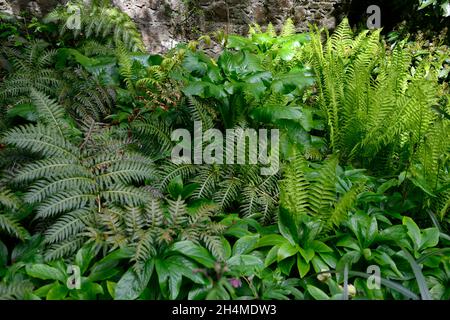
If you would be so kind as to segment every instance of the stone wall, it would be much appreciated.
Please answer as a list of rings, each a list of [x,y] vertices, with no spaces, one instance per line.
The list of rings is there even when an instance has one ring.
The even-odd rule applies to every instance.
[[[214,1],[202,0],[111,0],[114,4],[132,17],[142,32],[144,40],[149,50],[156,52],[163,52],[182,41],[194,39],[203,34],[221,29],[240,34],[245,34],[248,29],[248,25],[254,22],[264,26],[270,22],[279,28],[285,19],[291,17],[294,21],[299,32],[306,30],[309,23],[313,23],[330,28],[334,28],[339,17],[343,11],[344,5],[350,0],[218,0]],[[22,10],[29,10],[37,14],[44,14],[58,3],[64,3],[64,0],[38,0],[34,1],[18,0],[0,0],[0,10],[5,10],[16,13]]]

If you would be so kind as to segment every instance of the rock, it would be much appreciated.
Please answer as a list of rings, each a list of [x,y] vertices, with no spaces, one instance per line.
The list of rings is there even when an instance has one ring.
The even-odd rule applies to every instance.
[[[113,4],[128,14],[134,20],[141,31],[147,48],[153,52],[165,52],[180,42],[195,39],[201,34],[223,29],[242,34],[247,33],[249,24],[257,23],[265,27],[270,21],[278,30],[287,18],[293,18],[298,31],[304,31],[308,29],[308,24],[314,22],[331,29],[336,26],[335,12],[340,12],[342,6],[348,4],[350,0],[219,0],[215,1],[209,0],[111,0]],[[0,10],[6,12],[12,12],[16,14],[23,10],[28,10],[37,15],[43,15],[59,3],[64,3],[68,0],[38,0],[32,1],[18,0],[14,1],[0,0]]]

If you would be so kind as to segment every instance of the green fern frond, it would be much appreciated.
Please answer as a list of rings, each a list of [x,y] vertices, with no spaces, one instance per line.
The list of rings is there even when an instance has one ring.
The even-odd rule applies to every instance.
[[[85,224],[83,221],[90,213],[90,211],[85,209],[81,209],[65,214],[58,219],[45,231],[44,235],[44,239],[45,243],[50,244],[60,243],[68,239],[73,238],[81,234],[85,229]]]
[[[3,231],[10,235],[19,239],[23,241],[29,237],[29,233],[12,214],[5,213],[1,213],[0,216],[0,231]]]

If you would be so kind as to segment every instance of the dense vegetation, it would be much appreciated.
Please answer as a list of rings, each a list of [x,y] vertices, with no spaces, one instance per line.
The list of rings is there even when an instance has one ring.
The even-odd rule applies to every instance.
[[[247,37],[218,32],[177,47],[163,56],[146,53],[137,28],[126,15],[106,2],[95,2],[81,9],[80,29],[67,29],[67,8],[58,8],[42,20],[23,21],[2,14],[0,69],[0,299],[433,299],[450,299],[450,151],[449,50],[441,43],[411,42],[397,38],[386,41],[379,31],[353,32],[345,19],[332,35],[313,27],[309,33],[297,35],[290,19],[278,33],[273,27],[252,26]],[[202,122],[202,129],[280,129],[280,171],[274,175],[260,175],[261,164],[205,164],[173,163],[169,157],[175,144],[170,135],[178,127],[194,131],[194,122]],[[217,57],[207,56],[205,48],[213,41],[223,48]],[[380,286],[374,286],[373,270],[380,268]]]

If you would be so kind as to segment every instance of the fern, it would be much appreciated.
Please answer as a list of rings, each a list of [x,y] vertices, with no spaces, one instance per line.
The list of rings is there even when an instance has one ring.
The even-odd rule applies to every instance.
[[[75,38],[83,34],[85,38],[108,39],[117,45],[122,42],[128,50],[135,51],[144,51],[144,45],[140,34],[135,24],[129,16],[110,4],[110,1],[92,1],[87,4],[82,1],[75,0],[66,4],[66,7],[60,6],[46,16],[44,22],[55,22],[60,24],[60,33],[64,34],[72,32]],[[73,14],[79,13],[80,21],[80,28],[74,28],[71,31],[68,27],[68,22],[71,18]]]
[[[317,165],[315,170],[310,169],[305,159],[301,156],[296,156],[286,167],[284,173],[284,178],[281,182],[281,186],[280,205],[291,213],[296,221],[301,221],[303,216],[307,215],[315,218],[323,224],[321,228],[325,233],[339,227],[346,220],[348,213],[355,209],[358,194],[364,190],[365,186],[363,181],[350,187],[344,194],[339,195],[336,186],[338,178],[336,172],[338,163],[336,158],[327,159],[321,166]]]
[[[224,251],[220,236],[225,229],[223,225],[212,221],[217,211],[217,206],[209,204],[203,204],[199,206],[190,206],[183,200],[179,199],[175,200],[167,199],[163,201],[152,198],[147,204],[137,207],[128,207],[124,209],[115,208],[111,209],[102,209],[100,222],[95,226],[90,227],[97,234],[107,242],[109,246],[129,246],[134,249],[134,256],[132,260],[136,263],[135,267],[139,268],[146,261],[171,244],[177,241],[188,240],[203,244],[219,259],[224,259]]]
[[[29,237],[28,231],[21,225],[19,221],[15,216],[14,212],[17,212],[21,205],[20,199],[9,190],[5,188],[0,186],[0,231],[4,232],[9,235],[19,239],[24,240]]]
[[[330,145],[343,161],[348,159],[368,168],[376,167],[378,171],[385,172],[393,171],[398,173],[414,160],[414,153],[404,151],[415,149],[424,142],[424,138],[439,120],[432,107],[438,103],[436,71],[425,73],[430,69],[426,60],[415,66],[415,72],[410,72],[413,65],[412,56],[400,46],[388,53],[380,39],[379,31],[364,32],[354,37],[349,26],[348,21],[344,20],[331,37],[327,36],[325,46],[321,41],[321,32],[311,32],[311,43],[305,48],[318,79],[318,104],[325,114],[329,130]],[[394,162],[403,165],[393,167]],[[383,162],[386,167],[380,167]]]
[[[0,86],[0,101],[5,104],[15,105],[30,102],[30,94],[32,89],[48,95],[55,95],[62,84],[56,71],[52,68],[56,54],[56,50],[48,49],[49,44],[40,39],[29,43],[22,52],[17,51],[6,47],[2,48],[3,54],[12,67],[11,71]]]
[[[36,125],[28,125],[11,129],[4,136],[2,143],[36,153],[42,158],[18,168],[13,182],[28,185],[28,190],[24,196],[25,201],[36,206],[35,219],[50,222],[44,231],[45,243],[49,245],[47,258],[57,258],[75,251],[86,239],[87,229],[86,224],[103,209],[112,206],[137,206],[146,203],[149,198],[148,192],[133,186],[137,182],[154,177],[151,160],[127,150],[129,143],[118,140],[114,135],[121,133],[97,128],[87,131],[85,138],[65,133],[74,131],[65,120],[64,109],[51,99],[36,92],[32,96],[37,100],[37,110],[40,118]]]

